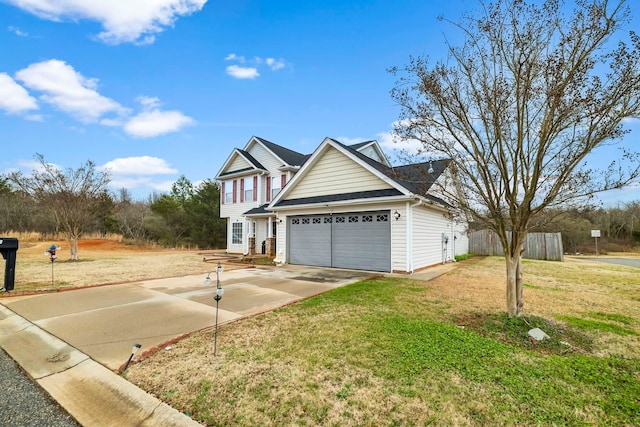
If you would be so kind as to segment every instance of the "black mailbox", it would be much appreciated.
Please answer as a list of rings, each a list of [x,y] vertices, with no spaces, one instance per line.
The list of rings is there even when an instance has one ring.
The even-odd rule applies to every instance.
[[[6,238],[0,237],[0,251],[3,257],[6,261],[5,266],[4,287],[2,288],[6,291],[10,291],[14,289],[15,275],[16,254],[18,249],[18,238]]]

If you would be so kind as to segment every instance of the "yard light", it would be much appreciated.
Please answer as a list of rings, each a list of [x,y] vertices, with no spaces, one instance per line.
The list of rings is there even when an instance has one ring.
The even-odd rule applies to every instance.
[[[131,353],[122,371],[123,373],[127,369],[130,363],[134,356],[139,350],[141,348],[141,344],[135,343],[132,348]]]
[[[219,261],[216,270],[216,293],[214,299],[216,302],[216,318],[215,322],[214,343],[214,357],[217,353],[217,340],[218,322],[219,302],[224,294],[224,290],[221,286],[220,277],[224,269],[223,268]],[[211,282],[209,274],[205,280],[209,279],[209,283]]]

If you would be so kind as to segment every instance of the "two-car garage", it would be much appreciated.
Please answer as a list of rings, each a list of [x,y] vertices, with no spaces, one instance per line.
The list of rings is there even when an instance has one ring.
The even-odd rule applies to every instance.
[[[294,264],[377,271],[391,271],[391,234],[390,211],[374,211],[372,212],[358,212],[293,216],[287,217],[287,245],[290,263]]]

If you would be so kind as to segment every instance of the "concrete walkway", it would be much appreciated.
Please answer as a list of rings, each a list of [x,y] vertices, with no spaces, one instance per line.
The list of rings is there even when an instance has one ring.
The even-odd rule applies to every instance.
[[[142,352],[188,333],[214,326],[216,313],[214,296],[216,280],[214,272],[210,286],[204,283],[205,274],[73,290],[56,293],[0,298],[0,346],[41,386],[83,426],[186,426],[199,424],[130,383],[116,373],[129,357],[133,344],[140,343]],[[367,272],[286,265],[281,267],[235,270],[222,273],[221,284],[225,292],[219,304],[218,324],[263,312],[379,274]],[[450,270],[454,266],[450,264],[424,270],[408,277],[420,280],[429,280]]]

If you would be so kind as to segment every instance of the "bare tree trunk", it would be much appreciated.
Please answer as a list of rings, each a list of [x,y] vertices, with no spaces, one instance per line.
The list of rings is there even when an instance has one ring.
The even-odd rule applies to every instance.
[[[523,266],[522,261],[523,251],[521,250],[518,256],[518,259],[516,275],[516,288],[517,302],[516,300],[517,307],[516,316],[522,316],[523,312]]]
[[[516,255],[511,255],[510,251],[505,251],[507,282],[506,296],[507,298],[507,309],[509,317],[520,317],[523,313],[523,289],[522,248],[522,244],[519,244],[515,251]]]
[[[506,287],[507,311],[510,318],[518,315],[518,306],[517,279],[518,261],[517,257],[512,257],[509,253],[505,253],[507,282]]]
[[[70,260],[76,261],[79,259],[78,256],[78,236],[73,234],[68,234],[67,237],[67,241],[69,245],[70,255]]]

